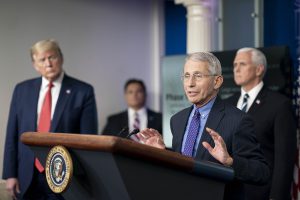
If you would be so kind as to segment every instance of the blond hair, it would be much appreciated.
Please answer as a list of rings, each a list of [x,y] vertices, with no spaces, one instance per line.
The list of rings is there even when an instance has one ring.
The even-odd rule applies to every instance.
[[[33,62],[34,60],[33,55],[39,52],[42,52],[51,50],[55,51],[63,60],[63,55],[59,46],[58,42],[56,40],[52,39],[45,39],[47,40],[42,40],[35,43],[30,49],[30,55]]]

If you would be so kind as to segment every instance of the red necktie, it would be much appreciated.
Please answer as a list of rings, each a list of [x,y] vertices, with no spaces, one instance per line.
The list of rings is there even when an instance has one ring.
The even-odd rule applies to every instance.
[[[41,110],[40,115],[38,126],[38,132],[47,132],[50,130],[51,122],[51,109],[52,99],[51,90],[53,86],[54,85],[50,82],[48,85],[48,90],[45,96]]]
[[[49,82],[48,86],[48,90],[45,96],[41,110],[40,115],[38,126],[38,132],[47,132],[50,130],[51,124],[51,109],[52,99],[51,90],[53,86],[52,82]],[[39,172],[42,173],[44,170],[44,168],[38,159],[39,158],[35,158],[35,165]]]

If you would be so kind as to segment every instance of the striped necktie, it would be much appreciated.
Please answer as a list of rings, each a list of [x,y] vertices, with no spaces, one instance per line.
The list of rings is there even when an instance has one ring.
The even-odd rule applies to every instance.
[[[241,110],[245,112],[247,111],[247,108],[248,104],[247,106],[249,95],[246,93],[243,98],[243,102],[242,105]]]
[[[140,129],[140,121],[139,116],[137,112],[135,112],[134,119],[133,128],[136,129]]]

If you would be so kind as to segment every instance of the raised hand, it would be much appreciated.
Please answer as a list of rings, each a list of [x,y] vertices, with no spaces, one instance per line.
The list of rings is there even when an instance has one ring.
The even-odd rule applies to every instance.
[[[162,149],[165,149],[165,145],[163,141],[163,139],[161,135],[157,130],[150,128],[151,129],[147,128],[138,133],[137,136],[139,139],[141,143],[154,147]]]
[[[223,139],[218,133],[213,130],[209,128],[206,128],[206,131],[209,133],[213,140],[215,145],[213,149],[209,143],[205,142],[202,143],[202,144],[209,152],[214,158],[223,164],[227,166],[231,166],[233,162],[233,161],[232,157],[228,153],[226,145]]]

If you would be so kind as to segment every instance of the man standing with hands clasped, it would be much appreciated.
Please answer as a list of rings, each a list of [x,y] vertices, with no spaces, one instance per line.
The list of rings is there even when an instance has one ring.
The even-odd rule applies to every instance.
[[[227,101],[236,106],[253,117],[255,124],[255,132],[266,159],[271,169],[271,177],[266,185],[261,186],[251,185],[245,185],[246,196],[248,200],[263,200],[267,199],[282,200],[287,200],[291,199],[291,189],[294,165],[296,156],[296,127],[292,109],[291,101],[286,97],[276,92],[269,90],[264,85],[263,78],[267,68],[267,63],[265,55],[259,50],[254,48],[243,48],[237,51],[234,61],[234,66],[233,70],[235,83],[241,87],[241,92],[233,95]]]
[[[118,136],[125,137],[135,129],[139,129],[139,130],[143,129],[147,127],[157,129],[160,133],[162,130],[162,117],[161,113],[158,113],[146,107],[147,92],[146,87],[143,81],[138,79],[130,79],[125,82],[124,88],[124,98],[127,104],[127,109],[121,112],[112,115],[107,118],[107,122],[101,134]]]
[[[253,120],[244,113],[235,107],[224,103],[217,95],[223,82],[222,71],[220,62],[213,54],[206,52],[197,52],[187,56],[183,71],[182,78],[185,93],[188,99],[193,105],[175,114],[171,119],[171,130],[173,137],[172,146],[173,150],[187,156],[192,157],[196,160],[205,160],[223,164],[223,165],[233,167],[235,174],[234,180],[226,185],[225,190],[224,199],[232,200],[239,199],[244,199],[244,183],[263,184],[269,179],[269,169],[260,149],[255,137]],[[137,135],[142,142],[148,145],[160,148],[165,148],[161,135],[155,129],[144,129]]]
[[[41,77],[25,81],[18,84],[15,88],[11,103],[7,128],[4,157],[3,175],[3,179],[6,179],[6,188],[13,199],[36,200],[62,200],[62,196],[54,193],[50,190],[46,181],[43,163],[38,160],[28,146],[24,145],[20,140],[21,134],[28,131],[38,131],[40,135],[44,132],[77,133],[96,134],[98,129],[96,104],[93,87],[91,85],[75,79],[65,74],[62,68],[63,62],[63,56],[60,48],[58,44],[54,39],[38,41],[32,47],[30,52],[33,65],[35,69],[41,76]]]

